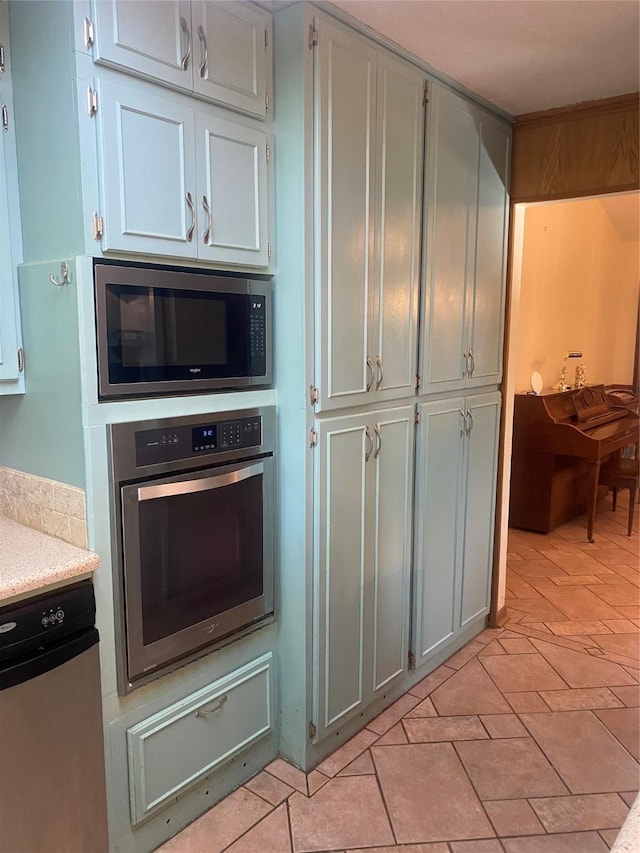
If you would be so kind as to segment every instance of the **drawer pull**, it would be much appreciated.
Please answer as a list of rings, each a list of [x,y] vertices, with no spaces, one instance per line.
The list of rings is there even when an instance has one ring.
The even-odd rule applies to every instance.
[[[222,709],[228,698],[229,697],[225,694],[216,700],[215,704],[211,708],[205,709],[200,709],[196,711],[195,716],[199,718],[205,718],[214,714],[218,711]]]

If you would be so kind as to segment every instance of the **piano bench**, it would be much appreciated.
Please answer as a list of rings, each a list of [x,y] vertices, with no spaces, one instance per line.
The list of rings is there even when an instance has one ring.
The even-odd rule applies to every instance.
[[[613,491],[613,508],[615,512],[617,493],[618,489],[629,489],[630,493],[629,498],[628,535],[631,537],[636,494],[638,488],[639,472],[639,459],[615,458],[601,465],[598,483],[606,486]]]

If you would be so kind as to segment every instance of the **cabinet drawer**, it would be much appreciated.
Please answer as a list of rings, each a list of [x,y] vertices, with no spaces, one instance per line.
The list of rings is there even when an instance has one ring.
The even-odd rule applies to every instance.
[[[216,768],[229,761],[269,731],[271,727],[271,675],[272,655],[268,653],[213,683],[197,691],[127,730],[131,816],[133,824],[139,823]]]

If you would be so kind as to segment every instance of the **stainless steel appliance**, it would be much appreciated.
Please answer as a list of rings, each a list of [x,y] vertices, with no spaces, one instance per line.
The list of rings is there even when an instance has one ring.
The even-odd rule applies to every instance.
[[[50,851],[92,851],[106,853],[108,847],[102,715],[97,631],[94,626],[95,606],[91,582],[87,581],[0,608],[0,850],[12,853],[46,853]]]
[[[119,689],[123,693],[218,646],[273,617],[275,408],[268,407],[230,412],[108,425],[112,483],[113,537],[118,566],[116,591],[119,619]]]
[[[98,372],[98,391],[101,399],[187,393],[268,385],[272,378],[272,290],[269,280],[241,278],[198,270],[135,264],[118,264],[101,261],[94,264]]]

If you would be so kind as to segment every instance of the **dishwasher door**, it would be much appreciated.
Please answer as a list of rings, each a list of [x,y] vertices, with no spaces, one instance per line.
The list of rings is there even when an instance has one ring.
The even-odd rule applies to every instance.
[[[96,628],[88,628],[32,653],[0,664],[0,853],[106,853],[108,846],[98,635]]]

